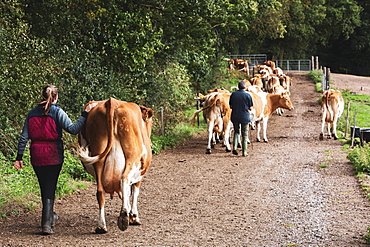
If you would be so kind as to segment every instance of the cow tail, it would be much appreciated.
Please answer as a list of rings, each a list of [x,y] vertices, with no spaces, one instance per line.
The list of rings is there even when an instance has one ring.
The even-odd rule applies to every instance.
[[[330,104],[329,103],[329,99],[330,95],[331,95],[329,91],[327,91],[323,94],[326,96],[323,97],[324,99],[323,105],[324,103],[327,110],[326,118],[326,122],[331,122],[333,121],[334,113],[333,115],[333,110]]]
[[[89,151],[88,146],[79,148],[79,157],[83,163],[85,167],[88,167],[95,163],[96,163],[104,159],[111,150],[112,149],[114,133],[114,107],[112,103],[112,98],[111,98],[105,102],[105,106],[107,110],[106,117],[107,115],[108,136],[108,140],[107,145],[105,149],[101,154],[94,156],[89,156]]]
[[[195,122],[195,118],[199,115],[199,113],[203,111],[204,110],[202,107],[202,109],[195,111],[191,119],[191,123],[194,127]]]
[[[213,103],[199,110],[195,111],[191,119],[191,124],[193,125],[195,124],[195,120],[196,116],[198,116],[200,112],[201,112],[215,105],[215,102],[211,102]]]
[[[115,128],[114,123],[114,113],[115,111],[113,103],[113,98],[108,99],[105,104],[107,109],[107,115],[106,113],[107,118],[108,136],[108,140],[106,148],[99,156],[99,160],[105,159],[105,158],[111,150],[113,145],[114,132]]]

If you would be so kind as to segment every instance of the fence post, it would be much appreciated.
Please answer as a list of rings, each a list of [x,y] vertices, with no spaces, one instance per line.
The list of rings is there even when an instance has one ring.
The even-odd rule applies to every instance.
[[[326,89],[327,88],[326,83],[326,67],[324,67],[322,71],[322,91],[324,92]]]
[[[354,127],[353,132],[351,138],[351,148],[355,147],[354,146],[354,140],[356,129],[356,120],[357,110],[356,108],[354,115]]]
[[[314,56],[312,56],[311,59],[311,71],[315,70]]]
[[[347,138],[348,127],[349,123],[349,115],[350,105],[350,101],[348,101],[347,105],[346,118],[345,133],[345,138]]]
[[[200,126],[200,122],[199,113],[197,116],[197,123],[199,129]],[[196,107],[198,111],[200,108],[200,100],[197,100],[197,107]]]
[[[326,68],[326,89],[327,91],[330,87],[330,68]]]
[[[316,70],[320,69],[319,68],[319,65],[318,56],[316,56]]]
[[[163,107],[159,107],[161,108],[161,133],[163,137],[164,134],[164,108]]]

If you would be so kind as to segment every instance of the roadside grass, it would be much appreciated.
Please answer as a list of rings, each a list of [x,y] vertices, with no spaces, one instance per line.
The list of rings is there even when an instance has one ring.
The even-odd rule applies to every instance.
[[[343,149],[348,153],[347,157],[356,170],[358,180],[363,191],[367,196],[370,201],[370,143],[365,143],[361,147],[359,138],[355,138],[354,143],[355,144],[352,148],[352,142],[350,134],[350,126],[357,126],[363,128],[370,127],[370,95],[361,95],[353,94],[347,90],[348,91],[341,92],[345,102],[345,109],[338,123],[339,141],[344,143]],[[316,84],[316,90],[321,92],[321,82],[320,75],[321,71],[313,71],[309,73],[310,76]],[[370,226],[367,230],[367,234],[361,238],[368,243],[370,243]],[[347,107],[349,103],[349,112],[347,117]],[[348,125],[346,131],[346,123],[348,117]],[[348,133],[346,137],[344,133]]]
[[[13,166],[13,162],[7,158],[0,151],[0,220],[10,216],[28,212],[40,206],[41,198],[37,178],[30,163],[30,158],[29,149],[27,146],[24,156],[24,166],[21,171],[17,171]],[[77,157],[73,148],[76,144],[76,138],[66,133],[64,136],[66,142],[65,159],[62,170],[59,177],[56,192],[56,198],[60,198],[68,195],[78,190],[87,188],[94,178],[85,171],[83,166]],[[193,113],[197,109],[193,106],[187,109],[186,113],[186,117],[189,121],[178,125],[171,131],[166,132],[163,136],[156,136],[152,135],[152,148],[154,154],[158,154],[164,149],[176,146],[179,143],[195,135],[206,131],[206,125],[200,113],[200,124],[194,126],[190,123],[190,119]]]
[[[5,158],[1,152],[0,153],[0,218],[6,218],[11,215],[27,212],[39,206],[41,199],[37,178],[29,161],[29,151],[27,148],[24,157],[24,165],[20,172],[13,167],[13,162]],[[88,185],[86,181],[92,181],[93,177],[87,174],[77,158],[73,157],[72,153],[66,152],[64,164],[57,184],[56,197],[57,198],[70,194],[75,190],[87,188]]]
[[[368,243],[370,243],[370,227],[368,227],[367,230],[367,234],[362,237],[362,239]]]

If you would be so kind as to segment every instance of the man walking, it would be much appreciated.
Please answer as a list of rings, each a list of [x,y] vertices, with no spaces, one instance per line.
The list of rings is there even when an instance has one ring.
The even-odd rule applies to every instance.
[[[231,118],[234,127],[233,148],[232,154],[238,155],[237,148],[238,143],[241,131],[242,137],[242,155],[247,157],[248,153],[247,151],[248,139],[248,128],[251,121],[249,111],[253,108],[253,103],[251,95],[245,91],[246,87],[246,82],[242,79],[238,84],[239,89],[231,94],[229,102],[230,108],[232,109]]]

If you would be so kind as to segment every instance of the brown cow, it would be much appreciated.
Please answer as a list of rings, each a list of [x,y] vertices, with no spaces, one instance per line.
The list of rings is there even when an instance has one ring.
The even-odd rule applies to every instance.
[[[232,124],[230,119],[231,117],[231,109],[229,106],[229,101],[231,93],[226,90],[218,91],[208,93],[205,97],[203,108],[194,112],[192,119],[193,122],[195,118],[201,112],[203,112],[204,117],[208,125],[208,141],[206,153],[211,155],[211,150],[216,142],[216,136],[222,135],[223,139],[223,145],[226,146],[226,151],[231,153],[230,140],[230,132]]]
[[[276,67],[275,66],[275,62],[274,62],[270,60],[269,61],[265,61],[264,64],[265,65],[269,66],[272,70],[273,71],[274,71]]]
[[[248,61],[245,59],[225,59],[229,61],[229,69],[231,70],[235,70],[235,69],[245,73],[249,76],[249,68]]]
[[[292,110],[294,109],[292,102],[290,101],[289,92],[284,92],[280,94],[273,94],[262,92],[259,93],[247,92],[251,94],[253,102],[253,107],[251,113],[250,111],[251,117],[251,121],[257,123],[257,141],[260,142],[260,123],[262,120],[263,126],[263,138],[264,142],[268,142],[267,135],[266,136],[268,120],[272,113],[278,109],[276,108],[280,108]]]
[[[151,133],[153,110],[133,103],[120,101],[112,98],[104,101],[99,101],[96,107],[91,110],[87,118],[86,123],[79,135],[79,156],[87,171],[94,176],[97,182],[97,198],[99,206],[99,213],[98,226],[95,231],[98,233],[107,233],[104,209],[105,201],[105,194],[109,193],[112,199],[115,192],[123,202],[117,223],[120,230],[126,230],[129,224],[140,225],[137,205],[141,182],[150,165],[152,156],[151,143],[150,137]],[[130,202],[131,191],[132,193],[132,205]]]
[[[322,101],[321,105],[323,113],[322,116],[322,126],[320,135],[319,140],[323,140],[325,125],[326,122],[327,124],[327,137],[329,140],[332,136],[335,140],[338,139],[338,138],[336,130],[337,126],[337,121],[340,117],[344,110],[344,101],[341,92],[337,90],[329,89],[325,91],[324,90],[322,97]],[[332,134],[331,132],[332,129]]]
[[[261,88],[263,88],[263,86],[262,75],[260,74],[255,74],[253,78],[250,79],[250,82],[253,87],[255,85]]]

